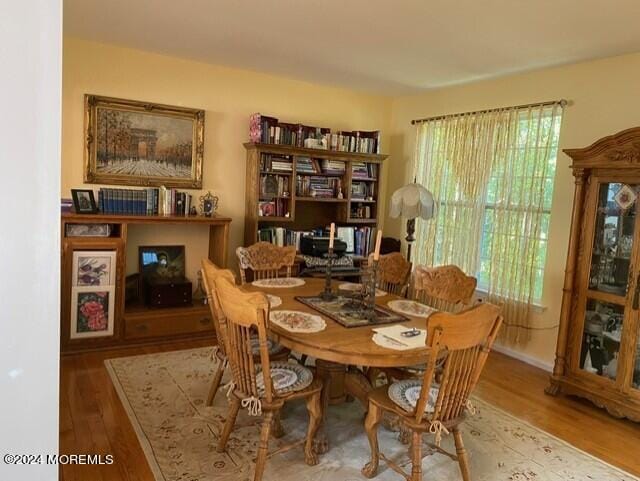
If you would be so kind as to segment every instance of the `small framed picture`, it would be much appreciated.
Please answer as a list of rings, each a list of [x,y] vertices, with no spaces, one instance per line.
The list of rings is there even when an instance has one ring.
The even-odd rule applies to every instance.
[[[103,287],[83,287],[72,287],[70,339],[97,337],[104,337],[113,336],[114,330],[114,320],[115,286]]]
[[[347,246],[346,249],[346,253],[354,253],[355,247],[355,227],[338,227],[337,230],[336,236],[340,239],[345,242]]]
[[[71,189],[75,212],[81,214],[93,214],[99,212],[95,201],[93,190],[89,189]]]
[[[74,251],[73,256],[72,279],[72,286],[76,287],[81,286],[110,286],[115,284],[116,264],[116,251]]]

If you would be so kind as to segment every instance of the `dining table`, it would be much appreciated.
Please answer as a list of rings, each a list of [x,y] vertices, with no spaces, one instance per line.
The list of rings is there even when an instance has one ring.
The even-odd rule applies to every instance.
[[[245,290],[255,292],[259,291],[281,298],[281,303],[277,307],[273,307],[271,311],[284,310],[300,311],[323,317],[327,327],[318,332],[293,332],[274,323],[270,323],[270,338],[293,352],[315,360],[316,375],[324,381],[323,406],[323,422],[316,438],[316,450],[321,453],[329,449],[329,440],[327,435],[326,414],[328,405],[337,404],[356,399],[367,409],[368,404],[367,395],[373,388],[375,377],[372,373],[379,373],[386,369],[410,366],[426,362],[429,352],[428,346],[404,350],[398,350],[376,344],[373,339],[373,329],[393,324],[347,327],[295,298],[320,295],[325,288],[325,280],[317,278],[304,278],[304,284],[290,287],[268,287],[245,284]],[[426,317],[403,314],[404,319],[397,323],[410,328],[426,329]],[[387,305],[390,301],[403,298],[389,293],[380,293],[375,299],[376,305],[389,309]],[[334,280],[331,285],[333,292],[337,293],[338,287],[343,282]]]

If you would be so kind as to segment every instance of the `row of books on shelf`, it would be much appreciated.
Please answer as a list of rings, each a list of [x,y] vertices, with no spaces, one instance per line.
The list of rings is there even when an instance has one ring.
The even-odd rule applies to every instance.
[[[290,193],[290,177],[288,176],[269,174],[262,174],[260,177],[260,181],[259,194],[261,199],[269,200],[273,197],[289,197]]]
[[[346,165],[344,161],[338,161],[326,159],[315,159],[307,157],[298,157],[296,165],[296,173],[301,174],[314,174],[343,175],[346,170]]]
[[[270,217],[274,216],[279,217],[289,217],[290,215],[288,199],[280,199],[276,198],[276,199],[265,201],[259,201],[258,206],[258,215],[262,217]]]
[[[378,164],[374,163],[356,162],[352,162],[352,178],[370,178],[377,179],[378,175]]]
[[[262,154],[260,158],[260,170],[264,172],[283,172],[285,173],[293,171],[293,161],[292,156],[266,154]]]
[[[375,241],[375,233],[376,229],[372,227],[362,227],[338,226],[336,232],[336,237],[344,241],[347,246],[347,253],[359,256],[367,256],[373,249]],[[310,231],[302,231],[292,230],[281,227],[266,227],[258,230],[257,240],[271,243],[281,246],[293,245],[299,253],[300,249],[300,242],[302,237],[308,235],[321,237],[327,235],[328,230],[321,228],[314,229]]]
[[[287,229],[280,227],[271,227],[267,228],[258,229],[258,241],[269,242],[279,246],[287,246],[291,245],[296,246],[297,251],[300,252],[300,246],[301,238],[306,235],[321,235],[323,234],[313,231],[296,231]]]
[[[252,142],[274,144],[289,145],[297,147],[309,147],[320,148],[346,152],[371,153],[380,153],[380,131],[339,131],[331,134],[331,129],[322,127],[309,126],[298,123],[291,123],[281,122],[275,117],[255,113],[249,117],[249,137]],[[317,142],[304,142],[310,139]]]
[[[341,178],[337,178],[316,176],[302,176],[298,175],[296,178],[296,195],[303,197],[330,198],[340,197],[342,194]]]
[[[100,188],[98,195],[98,206],[101,212],[106,214],[137,215],[188,215],[192,204],[192,196],[185,192],[179,192],[176,188],[168,189],[160,186],[160,188],[132,189]]]

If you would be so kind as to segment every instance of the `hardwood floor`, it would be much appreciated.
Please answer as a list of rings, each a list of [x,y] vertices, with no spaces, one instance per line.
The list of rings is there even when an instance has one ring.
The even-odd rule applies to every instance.
[[[62,357],[61,364],[60,414],[60,452],[66,454],[112,454],[115,462],[110,465],[66,465],[61,467],[60,478],[65,481],[154,481],[136,436],[103,364],[104,359],[209,345],[207,341],[194,341],[139,348],[131,348]],[[640,477],[640,424],[614,418],[587,402],[562,396],[556,398],[545,395],[543,391],[547,384],[548,373],[498,353],[493,352],[490,357],[476,393],[485,400],[597,457]]]

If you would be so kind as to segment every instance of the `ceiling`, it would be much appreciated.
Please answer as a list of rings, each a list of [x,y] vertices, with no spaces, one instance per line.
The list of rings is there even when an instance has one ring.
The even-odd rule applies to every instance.
[[[308,81],[392,95],[409,93],[549,66],[640,51],[640,0],[241,0],[64,0],[64,33],[82,38],[212,63],[265,72]]]

